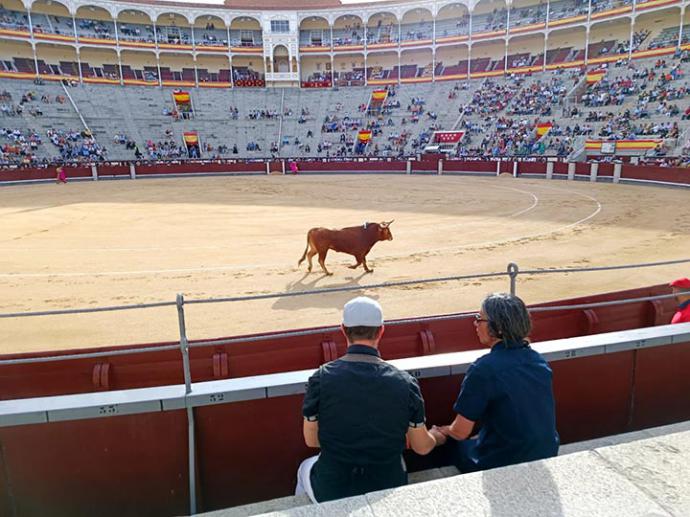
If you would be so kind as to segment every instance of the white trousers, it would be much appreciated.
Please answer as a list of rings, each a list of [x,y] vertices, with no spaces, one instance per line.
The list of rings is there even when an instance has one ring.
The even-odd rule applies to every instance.
[[[297,483],[295,491],[295,495],[299,495],[306,494],[313,503],[317,503],[311,484],[310,475],[312,469],[319,457],[318,455],[305,459],[299,466],[297,474]]]

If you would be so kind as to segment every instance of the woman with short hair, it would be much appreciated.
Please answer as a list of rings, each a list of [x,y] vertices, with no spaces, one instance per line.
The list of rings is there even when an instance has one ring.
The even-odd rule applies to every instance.
[[[555,409],[552,384],[552,371],[542,356],[530,347],[527,337],[531,329],[531,321],[524,302],[513,294],[495,293],[486,297],[475,319],[475,329],[481,344],[490,348],[490,352],[476,360],[469,368],[462,383],[461,389],[453,408],[457,414],[452,424],[438,428],[448,439],[446,446],[452,462],[464,473],[541,459],[558,455],[559,438],[555,422]],[[476,422],[482,422],[478,435],[469,438]]]

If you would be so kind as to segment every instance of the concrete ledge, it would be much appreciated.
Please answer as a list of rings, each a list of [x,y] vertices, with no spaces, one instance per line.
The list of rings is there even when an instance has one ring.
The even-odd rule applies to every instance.
[[[321,508],[326,506],[325,504],[319,505],[313,505],[306,495],[304,496],[290,496],[212,512],[201,514],[204,517],[243,517],[274,512],[281,514],[285,511],[300,507],[304,507],[305,511],[317,507]],[[408,474],[408,479],[409,485],[419,483],[442,479],[448,477],[459,475],[461,473],[453,466],[435,468]],[[322,515],[330,515],[326,513]]]
[[[627,443],[559,456],[551,459],[421,483],[318,505],[311,505],[265,514],[273,517],[354,516],[398,517],[430,515],[437,516],[466,516],[489,515],[493,517],[544,516],[621,517],[687,517],[690,513],[690,431],[685,430]],[[671,426],[671,431],[690,427],[689,423]],[[663,433],[666,427],[640,433]],[[236,515],[217,512],[217,516]]]
[[[672,434],[686,431],[690,431],[690,421],[684,422],[637,431],[610,436],[564,445],[559,448],[559,456],[605,447],[624,444],[640,440]]]
[[[255,515],[269,512],[284,511],[299,507],[303,507],[311,504],[307,495],[301,496],[290,496],[226,509],[200,514],[204,517],[242,517]]]

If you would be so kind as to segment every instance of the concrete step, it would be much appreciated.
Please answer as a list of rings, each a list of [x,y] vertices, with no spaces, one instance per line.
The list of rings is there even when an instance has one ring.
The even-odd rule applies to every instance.
[[[272,512],[281,512],[305,506],[310,506],[313,504],[305,494],[298,496],[290,496],[257,503],[250,504],[232,508],[200,514],[198,516],[209,517],[247,517]],[[461,474],[454,466],[449,467],[435,468],[408,474],[409,485],[433,481]]]

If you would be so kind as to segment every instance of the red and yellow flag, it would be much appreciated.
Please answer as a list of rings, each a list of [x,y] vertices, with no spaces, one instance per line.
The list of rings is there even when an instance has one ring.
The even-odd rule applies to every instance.
[[[550,122],[546,122],[542,123],[537,123],[535,129],[536,129],[536,133],[538,138],[541,138],[547,134],[553,126],[554,125]]]
[[[179,104],[185,104],[190,102],[190,96],[189,92],[181,91],[177,91],[173,93],[173,97],[176,103]]]
[[[610,143],[615,143],[615,147],[617,151],[646,151],[655,148],[663,143],[663,139],[640,139],[638,140],[623,140],[611,141]],[[603,143],[604,145],[610,141],[589,139],[585,143],[585,150],[600,151]]]
[[[195,131],[191,132],[185,132],[183,135],[184,141],[187,146],[196,145],[198,145],[199,142],[198,133]]]
[[[602,80],[606,74],[606,69],[595,69],[587,72],[586,76],[586,80],[587,84],[595,84]]]
[[[385,89],[377,89],[372,92],[372,100],[380,101],[384,101],[386,99],[387,95],[387,90]]]
[[[370,130],[360,130],[358,133],[358,141],[364,143],[366,143],[370,141],[372,137],[372,131]]]

